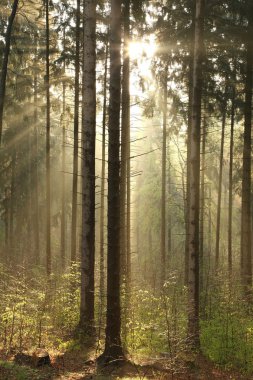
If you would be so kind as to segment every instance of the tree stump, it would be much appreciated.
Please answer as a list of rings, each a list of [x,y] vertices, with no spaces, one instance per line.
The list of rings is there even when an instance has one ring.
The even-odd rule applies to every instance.
[[[42,349],[36,349],[33,353],[32,355],[28,353],[24,352],[19,353],[15,355],[14,361],[18,364],[21,365],[25,365],[35,367],[39,367],[47,365],[51,365],[51,362],[49,354],[46,350]]]
[[[40,367],[46,365],[51,365],[51,362],[49,354],[46,350],[42,349],[38,349],[33,353],[34,365],[36,367]]]

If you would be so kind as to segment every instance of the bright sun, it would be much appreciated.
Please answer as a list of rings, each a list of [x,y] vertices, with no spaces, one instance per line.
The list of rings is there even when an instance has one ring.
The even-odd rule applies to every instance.
[[[156,46],[154,38],[154,36],[150,36],[149,40],[147,41],[132,41],[129,45],[129,54],[131,59],[134,60],[143,58],[152,59],[156,51]]]

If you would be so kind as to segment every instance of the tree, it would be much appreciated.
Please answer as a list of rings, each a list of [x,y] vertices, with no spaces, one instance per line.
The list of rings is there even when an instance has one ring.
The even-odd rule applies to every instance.
[[[163,286],[166,279],[166,173],[167,167],[166,169],[167,153],[167,98],[168,92],[167,87],[168,65],[166,65],[163,81],[163,128],[162,151],[162,185],[161,192],[162,190],[161,197],[161,290]]]
[[[50,114],[50,105],[51,107],[50,98],[50,36],[49,13],[49,0],[45,0],[45,8],[46,26],[46,71],[45,78],[46,100],[46,263],[47,275],[50,276],[52,269],[51,241],[51,175],[50,140],[51,121]]]
[[[247,1],[246,6],[248,17],[248,29],[246,43],[247,52],[246,53],[246,72],[245,85],[244,128],[243,162],[242,187],[242,203],[241,226],[241,273],[243,289],[245,296],[249,295],[252,282],[252,266],[251,247],[252,243],[251,230],[251,148],[252,112],[252,90],[253,82],[252,78],[253,64],[253,42],[252,38],[253,32],[253,6],[251,1]]]
[[[85,0],[84,5],[84,37],[83,60],[83,110],[82,133],[82,241],[81,264],[81,294],[80,317],[80,326],[85,329],[84,331],[92,336],[94,332],[94,277],[95,255],[95,147],[96,125],[96,2],[92,0]]]
[[[14,0],[12,8],[12,11],[8,21],[8,24],[6,32],[5,40],[5,44],[3,60],[1,72],[0,83],[0,146],[2,140],[3,118],[4,105],[6,86],[7,70],[11,44],[11,37],[13,24],[17,11],[19,0]]]
[[[220,229],[221,207],[222,185],[223,171],[224,149],[225,134],[226,118],[227,106],[225,101],[222,105],[222,124],[221,141],[220,154],[219,173],[218,192],[217,213],[216,234],[216,239],[215,260],[215,268],[217,272],[219,266],[220,250]],[[225,97],[226,95],[226,91],[225,91]]]
[[[234,70],[232,79],[232,83],[231,112],[231,118],[230,137],[230,141],[229,164],[229,203],[228,208],[229,206],[228,225],[228,269],[230,278],[231,280],[232,270],[233,259],[232,250],[232,231],[233,209],[233,177],[234,155],[234,135],[235,115],[235,111],[236,105],[235,107],[236,89],[236,64],[234,61]]]
[[[202,74],[204,34],[204,16],[205,0],[196,0],[195,28],[194,41],[193,64],[193,87],[191,111],[191,129],[189,139],[190,148],[189,167],[189,188],[190,190],[189,195],[188,226],[188,239],[189,249],[188,253],[189,257],[188,290],[188,333],[191,344],[198,347],[200,343],[199,340],[199,198],[200,176],[200,146],[201,124],[201,101],[202,79]]]
[[[121,269],[124,277],[127,275],[127,262],[128,258],[127,245],[127,214],[126,216],[127,187],[128,147],[128,137],[130,126],[130,59],[129,54],[130,24],[130,0],[124,0],[123,4],[124,6],[123,16],[124,34],[123,62],[122,77],[122,112],[121,135],[121,162],[120,185],[120,217],[121,237],[120,241],[121,251]]]
[[[120,295],[120,158],[119,154],[120,140],[120,114],[121,70],[121,1],[117,0],[111,0],[110,42],[110,84],[109,89],[110,93],[109,108],[109,121],[108,125],[109,137],[108,164],[108,242],[107,269],[107,302],[106,325],[106,332],[105,349],[103,355],[99,358],[99,362],[107,362],[125,357],[124,356],[121,339],[121,318]]]
[[[73,169],[72,192],[72,210],[71,233],[71,262],[75,262],[76,260],[77,223],[77,200],[78,178],[78,149],[79,145],[78,141],[79,125],[79,94],[80,90],[79,88],[80,66],[80,11],[80,0],[77,0],[76,21],[76,35],[75,58],[75,89],[74,112],[74,137],[73,160]]]

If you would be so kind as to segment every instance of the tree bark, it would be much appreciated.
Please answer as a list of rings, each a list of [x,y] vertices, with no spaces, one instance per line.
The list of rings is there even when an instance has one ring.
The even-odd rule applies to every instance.
[[[65,207],[66,199],[65,201],[66,195],[66,182],[65,178],[66,164],[66,150],[65,146],[66,142],[66,91],[65,74],[66,66],[65,59],[64,57],[63,66],[63,73],[64,77],[63,78],[62,88],[63,92],[62,117],[62,126],[61,124],[62,130],[62,166],[61,171],[62,169],[61,178],[61,266],[64,271],[66,263],[65,253],[66,247],[65,249],[66,243],[66,211]],[[65,50],[65,30],[63,33],[63,50]]]
[[[220,253],[220,228],[221,210],[222,188],[223,171],[224,149],[225,132],[226,120],[227,105],[225,103],[223,106],[222,123],[221,144],[220,153],[219,172],[218,193],[217,211],[216,228],[216,238],[215,259],[215,270],[217,273],[218,267],[219,269]]]
[[[249,20],[246,44],[247,48],[246,69],[245,98],[245,113],[244,136],[243,161],[242,190],[242,203],[241,226],[241,279],[244,293],[246,297],[250,295],[252,283],[252,267],[251,246],[252,242],[251,231],[251,143],[252,137],[251,138],[252,121],[252,90],[253,82],[252,84],[253,50],[253,41],[252,37],[253,33],[253,6],[251,1],[248,1],[248,10]]]
[[[204,41],[203,37],[204,29],[204,16],[205,0],[196,0],[195,30],[194,46],[193,61],[193,87],[191,113],[191,129],[189,139],[190,148],[189,161],[189,191],[188,195],[189,199],[188,222],[188,242],[189,246],[188,251],[189,258],[188,287],[188,335],[190,344],[195,347],[199,347],[199,258],[199,197],[200,175],[200,149],[201,115],[202,68],[203,62],[203,49]]]
[[[167,149],[167,94],[168,92],[167,87],[167,83],[168,67],[167,65],[164,73],[163,94],[163,128],[162,135],[163,133],[162,142],[162,177],[161,200],[161,257],[161,265],[160,274],[161,276],[160,281],[161,289],[162,291],[166,276],[166,171]]]
[[[200,199],[201,203],[200,212],[201,210],[200,221],[200,249],[199,253],[200,269],[200,290],[204,289],[203,288],[203,280],[204,274],[203,270],[204,270],[203,266],[204,262],[204,233],[205,205],[205,172],[206,144],[206,133],[207,135],[206,126],[206,115],[204,115],[203,125],[202,138],[202,158],[201,179],[201,194]]]
[[[11,15],[9,16],[5,39],[5,45],[3,59],[1,74],[0,81],[0,146],[2,141],[3,117],[6,87],[6,83],[8,64],[9,57],[11,44],[11,39],[13,23],[16,15],[18,6],[19,0],[14,0],[13,4],[12,9]]]
[[[103,300],[105,288],[105,241],[104,237],[105,231],[104,232],[105,226],[105,182],[106,178],[105,177],[106,173],[105,168],[106,170],[106,130],[107,108],[107,92],[108,62],[109,46],[108,41],[106,41],[105,64],[104,80],[103,99],[103,109],[102,132],[102,157],[101,180],[101,188],[100,211],[100,295],[101,309],[104,303]]]
[[[83,111],[82,134],[82,241],[81,264],[81,295],[80,318],[80,325],[83,330],[93,337],[94,331],[94,277],[95,255],[95,149],[96,127],[96,1],[92,0],[85,0],[84,5],[84,37],[83,60]]]
[[[120,115],[121,71],[121,0],[111,0],[110,42],[110,90],[109,113],[109,124],[108,128],[109,132],[108,169],[108,238],[107,283],[107,305],[105,350],[101,358],[106,362],[119,359],[124,356],[121,340],[121,317],[120,294],[120,158],[119,154],[120,140]]]
[[[128,130],[130,126],[130,61],[128,45],[129,45],[130,31],[130,0],[123,0],[124,8],[123,12],[124,26],[124,36],[123,59],[122,82],[122,112],[121,135],[121,162],[120,185],[120,225],[121,231],[120,235],[121,255],[121,268],[122,278],[126,279],[127,267],[127,217],[126,213],[127,183],[127,165],[128,167],[127,154],[128,148],[127,146]]]
[[[52,271],[51,238],[51,168],[50,149],[51,151],[50,142],[50,132],[51,128],[50,111],[50,53],[50,47],[49,10],[49,0],[45,0],[46,14],[46,73],[45,77],[46,99],[46,266],[47,274],[49,277]]]
[[[77,0],[76,21],[76,42],[75,69],[75,88],[74,111],[74,138],[73,161],[73,168],[72,191],[72,212],[71,235],[71,261],[72,263],[76,262],[77,256],[76,252],[77,240],[77,200],[78,178],[78,151],[79,145],[78,141],[79,135],[79,91],[80,61],[80,0]]]
[[[228,267],[229,277],[231,280],[232,272],[232,267],[233,261],[232,248],[233,250],[232,243],[232,229],[233,207],[233,177],[234,145],[234,135],[235,113],[235,95],[236,87],[235,89],[236,83],[235,85],[236,79],[236,70],[235,68],[234,82],[232,86],[232,96],[231,103],[232,101],[231,111],[231,117],[230,140],[230,151],[229,174],[229,189],[228,222]]]
[[[34,84],[34,154],[33,183],[33,205],[34,211],[33,226],[34,232],[35,254],[35,260],[36,264],[40,264],[40,252],[39,229],[39,209],[38,186],[38,130],[38,78],[37,73],[35,67]],[[36,47],[35,52],[36,57],[37,55],[37,39],[36,37],[35,42]],[[37,60],[36,63],[37,65]]]

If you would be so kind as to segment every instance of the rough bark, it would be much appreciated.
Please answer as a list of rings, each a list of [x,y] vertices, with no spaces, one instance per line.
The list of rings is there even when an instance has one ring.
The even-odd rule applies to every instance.
[[[4,106],[6,87],[6,82],[8,66],[8,62],[9,58],[11,43],[11,39],[13,24],[17,11],[19,0],[14,0],[11,13],[8,20],[8,24],[6,32],[4,53],[0,79],[0,146],[2,141],[3,118]]]
[[[110,42],[110,90],[109,113],[109,126],[108,124],[109,136],[108,165],[108,252],[107,261],[107,305],[105,350],[100,359],[106,362],[119,359],[124,356],[121,340],[121,318],[120,295],[120,194],[120,157],[119,153],[120,141],[120,113],[121,57],[121,6],[122,2],[118,0],[111,0]]]
[[[92,0],[85,0],[84,5],[84,37],[83,60],[83,110],[82,133],[82,237],[81,260],[81,295],[80,318],[80,326],[88,335],[93,335],[94,331],[94,276],[95,254],[95,149],[96,127],[96,1]]]
[[[108,63],[109,45],[106,41],[105,64],[104,80],[103,97],[103,109],[102,132],[102,157],[101,180],[101,188],[100,211],[100,296],[101,308],[104,304],[103,300],[105,287],[105,241],[104,237],[105,231],[104,232],[105,226],[105,182],[106,178],[105,177],[106,173],[105,168],[106,170],[106,131],[107,109],[107,91]]]
[[[202,138],[202,150],[201,154],[202,158],[201,177],[201,192],[200,199],[201,203],[200,210],[201,214],[200,215],[200,246],[199,250],[200,272],[200,290],[204,289],[203,288],[203,278],[204,274],[203,270],[204,270],[203,266],[204,262],[204,229],[205,207],[205,170],[206,148],[206,133],[207,135],[206,126],[206,115],[204,115],[203,125]]]
[[[162,135],[163,133],[162,142],[162,177],[161,200],[161,268],[160,272],[161,278],[160,277],[161,286],[162,290],[166,277],[166,176],[166,172],[167,166],[166,168],[167,152],[167,91],[167,77],[168,67],[167,65],[164,73],[163,94],[163,126]]]
[[[39,209],[38,186],[38,130],[38,77],[35,69],[34,82],[34,156],[33,179],[33,205],[34,211],[33,224],[34,236],[35,256],[35,260],[36,264],[40,264],[40,252],[39,229]],[[37,38],[35,41],[36,48],[35,51],[35,55],[37,55]]]
[[[232,253],[232,242],[233,244],[232,237],[232,230],[233,208],[233,173],[234,151],[234,135],[235,113],[235,89],[236,73],[234,77],[234,82],[232,86],[232,96],[231,103],[232,101],[231,110],[231,117],[230,140],[230,148],[229,171],[229,199],[228,204],[229,202],[228,209],[228,268],[229,276],[231,279],[232,273],[233,256]]]
[[[51,151],[50,142],[50,131],[51,127],[50,112],[50,66],[50,41],[49,8],[49,0],[46,0],[45,4],[46,10],[46,73],[45,78],[46,100],[46,267],[47,275],[50,276],[52,269],[51,244],[51,168],[50,149]]]
[[[122,112],[121,135],[121,162],[120,185],[120,223],[121,231],[120,235],[121,255],[121,268],[122,278],[126,278],[127,266],[127,230],[126,204],[127,192],[127,149],[128,151],[127,143],[128,131],[130,124],[130,60],[128,48],[129,41],[130,35],[130,0],[124,0],[123,18],[124,34],[123,60],[122,79]]]
[[[195,347],[199,347],[199,198],[200,176],[200,143],[201,121],[201,101],[202,79],[203,51],[204,16],[205,0],[196,0],[195,29],[193,63],[193,84],[191,122],[191,129],[189,139],[190,148],[189,157],[189,191],[188,195],[189,199],[188,224],[188,242],[189,246],[188,251],[189,256],[188,289],[188,334],[191,345]]]
[[[63,76],[64,74],[62,86],[63,91],[62,120],[62,151],[61,184],[61,243],[60,247],[61,255],[61,265],[62,269],[64,271],[66,258],[65,257],[66,234],[66,204],[65,206],[66,200],[65,201],[66,185],[65,175],[66,167],[66,146],[65,148],[66,140],[66,94],[65,71],[65,60],[64,58],[63,69]],[[65,32],[64,30],[63,44],[63,48],[65,51]]]
[[[253,41],[252,37],[253,33],[253,6],[251,1],[248,1],[248,10],[249,20],[247,38],[246,44],[247,48],[246,74],[245,91],[245,110],[244,137],[243,160],[242,191],[242,203],[241,226],[241,277],[244,294],[248,296],[251,291],[252,281],[252,267],[251,246],[252,242],[251,231],[251,147],[252,111],[252,90],[253,82],[252,84],[253,50]]]
[[[78,141],[79,125],[79,87],[80,65],[80,10],[80,0],[77,0],[76,23],[76,44],[75,48],[76,52],[75,59],[75,88],[74,111],[74,138],[73,161],[73,168],[72,191],[72,210],[71,233],[71,263],[75,262],[77,258],[76,250],[77,244],[77,200],[78,178],[78,151],[79,145]]]
[[[220,231],[221,225],[220,227],[221,217],[221,210],[222,188],[223,171],[224,151],[225,130],[226,122],[226,117],[227,107],[225,103],[223,107],[222,122],[221,142],[220,153],[219,172],[218,193],[217,211],[216,228],[216,238],[215,259],[215,271],[217,271],[219,267],[220,255]]]

